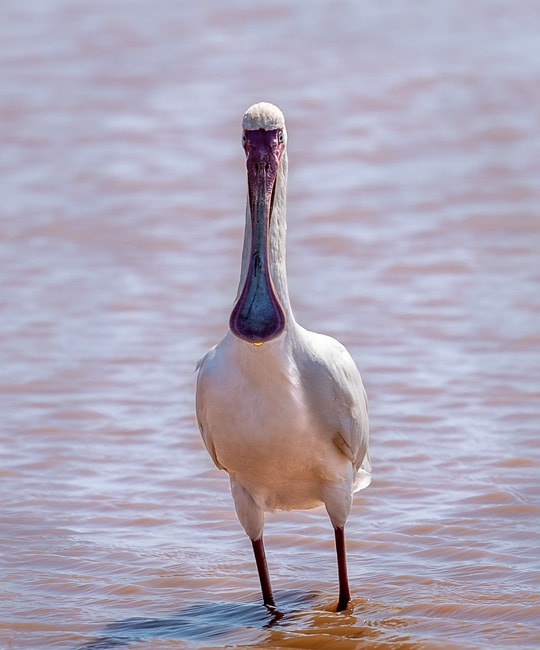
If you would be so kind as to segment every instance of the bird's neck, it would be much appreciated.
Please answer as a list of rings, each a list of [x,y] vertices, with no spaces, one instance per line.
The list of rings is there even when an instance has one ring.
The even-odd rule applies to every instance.
[[[285,150],[282,156],[277,176],[275,194],[269,229],[268,248],[268,263],[271,279],[280,303],[287,319],[290,323],[293,319],[289,296],[286,269],[286,202],[287,168],[287,155]],[[240,279],[237,297],[241,295],[249,269],[251,257],[253,255],[252,226],[250,207],[248,199],[246,209],[246,221],[245,226]]]

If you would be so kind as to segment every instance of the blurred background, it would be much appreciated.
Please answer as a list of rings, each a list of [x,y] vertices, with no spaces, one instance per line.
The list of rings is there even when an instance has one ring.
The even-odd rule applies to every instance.
[[[436,0],[427,2],[348,0],[152,2],[145,0],[38,0],[1,0],[0,11],[0,547],[3,563],[0,634],[1,648],[213,647],[400,648],[539,647],[540,441],[540,3],[536,0]],[[337,585],[331,528],[323,510],[268,516],[267,557],[284,617],[274,621],[262,606],[249,543],[235,518],[226,476],[215,469],[202,446],[194,417],[194,363],[224,334],[238,282],[246,186],[240,127],[243,110],[260,100],[275,102],[285,113],[289,136],[288,273],[296,319],[308,328],[334,335],[347,345],[360,367],[370,397],[374,482],[356,501],[348,528],[354,610],[342,616],[329,613]]]

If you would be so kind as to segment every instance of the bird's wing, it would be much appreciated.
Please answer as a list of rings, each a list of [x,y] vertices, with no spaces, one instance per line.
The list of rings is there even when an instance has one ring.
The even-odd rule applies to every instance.
[[[208,423],[206,415],[206,408],[208,393],[208,386],[212,379],[213,368],[216,351],[216,346],[214,346],[197,362],[196,369],[198,372],[196,392],[196,413],[199,429],[207,450],[216,466],[220,469],[225,469],[218,460],[211,434],[211,429]]]
[[[320,421],[324,423],[335,444],[351,461],[358,475],[354,490],[368,486],[371,467],[369,463],[368,448],[369,429],[367,396],[357,366],[344,346],[333,338],[304,330],[303,342],[304,352],[298,362],[304,390],[312,411]]]

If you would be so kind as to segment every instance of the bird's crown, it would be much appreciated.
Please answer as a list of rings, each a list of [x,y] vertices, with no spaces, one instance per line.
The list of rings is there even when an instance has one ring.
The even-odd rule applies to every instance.
[[[266,130],[285,129],[285,122],[284,115],[278,107],[268,102],[260,102],[249,107],[244,114],[242,125],[244,130],[254,130],[262,128]]]

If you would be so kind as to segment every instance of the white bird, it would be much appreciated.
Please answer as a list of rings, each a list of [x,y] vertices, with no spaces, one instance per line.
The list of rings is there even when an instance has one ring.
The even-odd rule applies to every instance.
[[[228,333],[199,361],[196,400],[197,421],[206,447],[216,466],[228,472],[237,515],[252,543],[265,606],[275,607],[263,544],[264,511],[314,508],[324,503],[335,532],[339,585],[338,611],[345,610],[350,600],[346,558],[344,527],[350,511],[353,493],[369,485],[371,471],[368,453],[368,411],[367,398],[358,369],[345,347],[333,338],[306,330],[295,321],[289,300],[285,260],[287,158],[287,136],[283,114],[275,105],[264,102],[251,106],[243,116],[242,141],[246,156],[248,190],[241,272],[238,293],[230,318]]]

